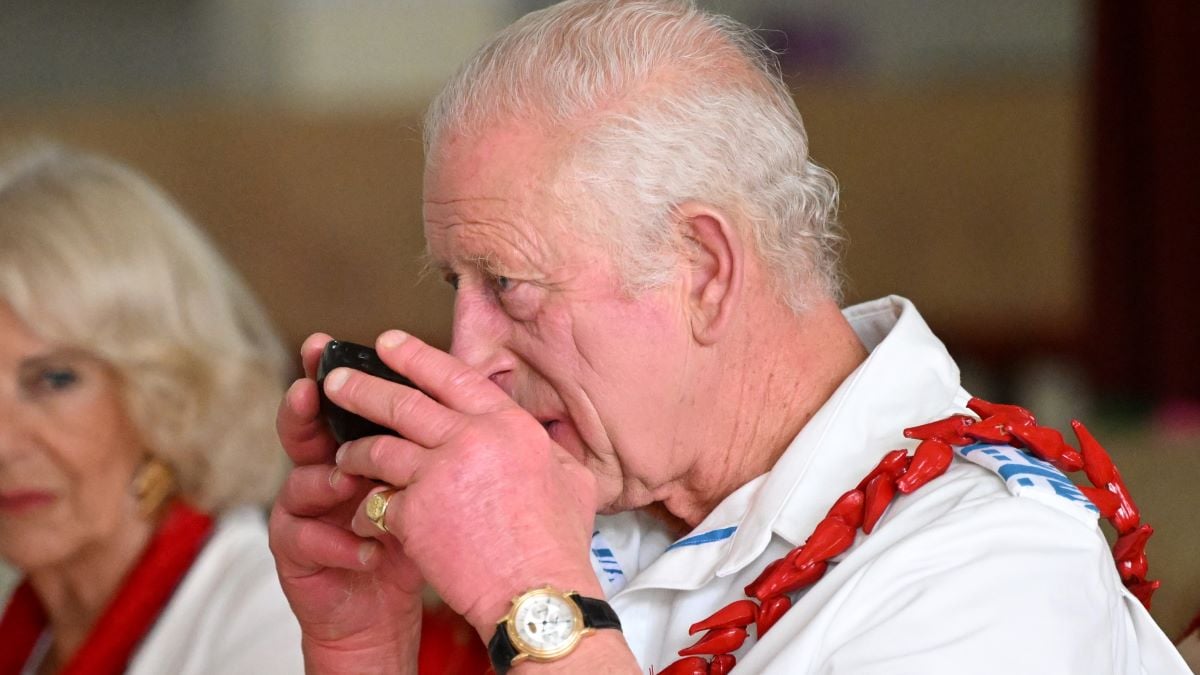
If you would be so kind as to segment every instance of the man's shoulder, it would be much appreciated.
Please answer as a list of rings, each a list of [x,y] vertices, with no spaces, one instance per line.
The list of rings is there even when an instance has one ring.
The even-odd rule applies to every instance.
[[[1039,542],[1052,547],[1075,546],[1087,541],[1087,548],[1098,551],[1105,548],[1097,510],[1067,476],[1052,466],[1011,447],[975,445],[955,449],[955,458],[944,475],[910,495],[899,495],[873,535],[897,541],[912,538],[924,540],[942,538],[976,542],[989,541],[998,546],[1009,545],[1019,547]]]
[[[955,458],[983,469],[1002,484],[1009,495],[1034,501],[1069,515],[1088,526],[1099,522],[1099,510],[1073,481],[1063,471],[1046,461],[1012,446],[983,443],[955,447]]]
[[[1120,599],[1119,581],[1098,519],[1072,511],[1078,508],[1068,500],[1060,503],[1013,492],[997,472],[958,457],[944,475],[911,494],[898,496],[871,534],[861,538],[842,561],[838,585],[868,606],[889,593],[906,602],[917,602],[913,593],[921,595],[928,606],[952,606],[959,593],[968,595],[985,605],[1042,607],[1046,604],[1098,612]],[[894,579],[905,579],[906,589],[893,588]]]

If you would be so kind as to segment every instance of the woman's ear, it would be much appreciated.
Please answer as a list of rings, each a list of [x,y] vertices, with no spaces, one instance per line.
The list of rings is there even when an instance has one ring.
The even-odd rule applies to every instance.
[[[683,255],[690,267],[690,273],[687,278],[687,310],[695,339],[702,344],[712,344],[718,341],[727,329],[742,298],[745,252],[739,232],[735,230],[729,216],[720,210],[701,202],[686,202],[677,206],[675,210],[685,247]]]

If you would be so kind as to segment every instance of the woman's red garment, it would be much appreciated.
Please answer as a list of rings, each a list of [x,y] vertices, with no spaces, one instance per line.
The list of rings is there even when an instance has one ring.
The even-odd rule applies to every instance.
[[[117,592],[80,647],[60,673],[66,675],[117,675],[124,672],[142,640],[150,631],[206,542],[213,526],[212,518],[180,502],[171,505],[140,559],[123,581]],[[47,616],[27,579],[16,589],[0,621],[0,675],[19,675],[42,633],[47,627]]]

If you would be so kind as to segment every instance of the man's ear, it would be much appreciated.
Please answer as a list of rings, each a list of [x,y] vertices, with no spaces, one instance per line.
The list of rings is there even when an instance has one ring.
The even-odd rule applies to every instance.
[[[685,247],[682,255],[689,266],[686,303],[693,335],[700,344],[712,344],[719,340],[728,328],[741,301],[745,263],[745,252],[740,235],[734,228],[729,216],[720,210],[699,202],[686,202],[677,206],[675,210]]]

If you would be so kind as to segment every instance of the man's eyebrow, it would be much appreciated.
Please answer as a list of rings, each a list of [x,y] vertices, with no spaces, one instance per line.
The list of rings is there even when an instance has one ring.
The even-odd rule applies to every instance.
[[[419,265],[417,277],[419,281],[423,281],[429,276],[435,274],[441,277],[451,269],[449,263],[433,255],[427,246],[424,251],[416,258]]]
[[[427,247],[423,253],[418,258],[423,269],[427,272],[431,270],[448,270],[452,268],[452,263],[432,253]],[[492,266],[491,259],[495,256],[491,251],[483,254],[478,254],[461,257],[464,261],[474,266],[484,268]]]
[[[505,197],[463,197],[444,200],[426,198],[422,199],[423,203],[442,206],[468,202],[475,202],[480,201],[484,202],[505,201]]]
[[[468,262],[478,269],[491,274],[498,273],[504,271],[502,266],[496,261],[496,255],[490,251],[483,254],[474,255],[467,258]]]
[[[449,262],[433,256],[428,250],[420,256],[421,265],[418,277],[422,279],[432,274],[444,275],[453,271],[453,265]],[[463,257],[464,262],[481,271],[488,274],[500,274],[505,271],[502,266],[498,264],[494,253],[490,252],[483,254]]]

